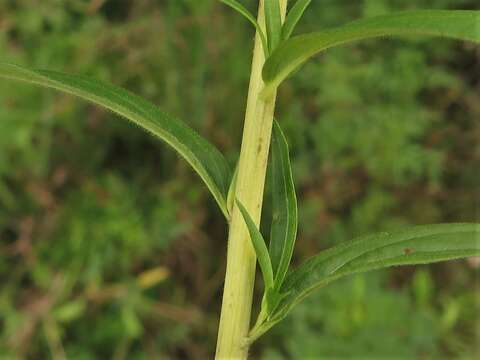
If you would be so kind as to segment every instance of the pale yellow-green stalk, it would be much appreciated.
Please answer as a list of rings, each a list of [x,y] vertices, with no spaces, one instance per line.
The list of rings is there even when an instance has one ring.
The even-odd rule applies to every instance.
[[[216,352],[216,359],[246,359],[248,352],[248,348],[246,340],[250,324],[253,292],[255,278],[256,258],[246,226],[238,208],[234,206],[230,221],[227,256],[227,265]],[[264,192],[264,187],[275,105],[276,95],[275,90],[266,99],[260,96],[264,86],[261,74],[265,59],[260,38],[257,33],[255,42],[247,104],[235,195],[245,207],[258,226],[260,221]],[[265,28],[263,0],[259,0],[259,8],[258,21],[261,27]],[[283,18],[286,14],[287,0],[279,0]]]

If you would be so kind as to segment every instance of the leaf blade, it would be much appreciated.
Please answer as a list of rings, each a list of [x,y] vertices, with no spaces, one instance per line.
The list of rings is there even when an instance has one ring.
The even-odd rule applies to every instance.
[[[361,237],[326,250],[308,260],[287,276],[282,292],[287,294],[275,312],[253,337],[257,338],[286,316],[291,309],[313,291],[345,276],[392,266],[424,264],[457,259],[472,256],[480,256],[480,224],[470,223],[457,223],[455,224],[440,224],[416,226],[394,232],[387,232]]]
[[[277,47],[281,40],[282,24],[281,14],[279,0],[264,0],[265,14],[265,22],[266,26],[267,38],[269,50],[271,52]]]
[[[337,28],[293,37],[278,47],[271,55],[264,66],[263,73],[264,82],[268,84],[267,92],[276,87],[291,73],[313,56],[328,48],[360,40],[372,38],[399,35],[421,35],[440,36],[467,41],[480,42],[480,11],[454,10],[416,10],[397,13],[358,20]]]
[[[257,257],[262,273],[265,285],[266,292],[273,287],[273,272],[270,257],[264,240],[262,235],[255,224],[253,220],[250,216],[246,208],[242,204],[238,199],[236,202],[239,209],[247,226],[250,236],[253,245],[256,253]]]
[[[229,187],[229,188],[227,196],[227,209],[230,216],[231,218],[231,216],[235,202],[235,197],[236,187],[238,175],[238,169],[239,165],[237,160],[237,164],[233,173]]]
[[[59,90],[84,99],[101,106],[131,121],[150,133],[161,139],[176,150],[194,169],[198,173],[209,189],[226,217],[228,218],[228,213],[226,201],[230,176],[230,169],[223,155],[210,143],[184,123],[168,115],[146,100],[118,87],[106,84],[84,76],[66,74],[58,72],[42,70],[33,70],[15,65],[0,62],[0,77],[7,79],[21,81]]]
[[[267,39],[264,32],[258,22],[250,11],[243,6],[242,4],[235,0],[220,0],[221,2],[235,10],[247,19],[255,28],[260,37],[265,55],[269,54],[268,53],[268,44]]]
[[[272,213],[272,220],[269,251],[272,259],[272,265],[275,275],[275,288],[280,289],[288,269],[293,253],[297,233],[298,219],[298,213],[297,202],[293,178],[289,156],[289,151],[287,141],[278,122],[274,120],[272,143],[272,176],[273,180],[272,193],[273,206]]]
[[[290,38],[298,23],[302,17],[305,11],[311,3],[311,0],[298,0],[289,12],[284,23],[282,30],[282,40],[287,40]]]

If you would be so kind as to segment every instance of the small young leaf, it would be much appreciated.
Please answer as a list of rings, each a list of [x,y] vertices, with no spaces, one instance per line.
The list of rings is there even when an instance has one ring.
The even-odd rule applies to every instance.
[[[282,30],[282,41],[288,40],[295,29],[299,21],[302,17],[305,11],[310,4],[312,0],[298,0],[289,12],[287,16],[284,24]]]
[[[480,11],[442,10],[420,10],[418,11],[410,11],[358,20],[338,28],[293,37],[282,44],[271,54],[263,69],[263,77],[267,86],[263,93],[268,94],[274,89],[291,73],[310,58],[320,52],[328,48],[365,39],[398,35],[424,35],[445,37],[476,42],[480,42]]]
[[[57,72],[41,70],[32,70],[10,64],[0,63],[0,77],[27,82],[62,91],[74,95],[102,106],[126,118],[164,141],[173,148],[190,164],[203,180],[213,195],[225,216],[228,218],[227,202],[227,194],[231,173],[228,165],[222,154],[209,142],[184,123],[168,115],[151,103],[121,88],[103,83],[84,76],[72,75]]]
[[[280,7],[279,0],[264,0],[265,12],[265,20],[267,33],[267,37],[269,50],[271,52],[277,47],[281,40],[282,27],[282,23]]]
[[[264,281],[266,291],[273,287],[273,274],[271,262],[269,254],[264,240],[262,235],[253,221],[245,207],[237,200],[236,202],[247,226],[250,236],[253,245],[255,250],[262,273]]]
[[[272,140],[272,193],[273,203],[271,232],[269,249],[272,261],[272,265],[275,276],[275,288],[279,289],[282,284],[289,267],[294,248],[297,232],[298,216],[297,203],[289,156],[288,144],[278,122],[274,121]]]
[[[260,37],[265,55],[266,57],[268,54],[268,45],[267,40],[265,34],[255,18],[242,4],[235,0],[219,0],[223,3],[235,10],[246,18],[255,28]]]
[[[281,302],[277,309],[263,325],[250,337],[259,337],[276,323],[284,318],[294,305],[299,302],[314,290],[327,285],[331,282],[347,275],[393,266],[406,265],[425,264],[467,257],[480,255],[480,224],[457,223],[459,224],[442,224],[417,226],[390,233],[386,232],[362,237],[339,245],[322,252],[318,255],[311,258],[287,276],[281,291],[287,295]]]

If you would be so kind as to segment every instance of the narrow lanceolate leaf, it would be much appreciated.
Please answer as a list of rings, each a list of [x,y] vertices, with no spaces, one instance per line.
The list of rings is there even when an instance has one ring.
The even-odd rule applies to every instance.
[[[314,55],[328,48],[365,39],[398,35],[421,35],[438,36],[476,42],[480,42],[480,11],[421,10],[404,12],[358,20],[341,27],[323,31],[296,36],[285,42],[274,51],[266,63],[263,70],[263,77],[268,86],[265,92],[269,92],[275,88],[292,72]]]
[[[186,159],[207,185],[225,216],[228,217],[226,201],[229,182],[231,177],[229,166],[221,153],[210,143],[184,123],[168,115],[149,102],[121,88],[103,83],[87,77],[43,70],[32,70],[10,64],[0,63],[0,77],[27,82],[62,91],[79,97],[111,110],[136,124],[164,141],[176,150],[180,155]]]
[[[305,11],[310,4],[312,0],[298,0],[289,12],[287,16],[284,24],[282,30],[282,40],[288,40],[292,34],[303,15]]]
[[[251,12],[248,11],[242,4],[235,0],[219,0],[223,3],[235,10],[247,19],[255,28],[260,37],[265,55],[267,56],[268,52],[268,45],[267,40],[265,34],[257,21]]]
[[[279,289],[283,282],[289,266],[293,252],[297,233],[297,226],[298,222],[297,213],[297,202],[289,157],[288,145],[285,137],[277,121],[274,122],[272,141],[272,192],[273,202],[271,231],[269,248],[275,277],[275,288]]]
[[[281,40],[282,26],[282,22],[280,8],[279,0],[264,0],[265,14],[265,20],[267,33],[267,37],[269,49],[270,52],[274,50],[277,47]]]
[[[347,275],[393,266],[406,265],[425,264],[473,256],[480,256],[480,224],[445,224],[417,226],[394,232],[386,232],[362,237],[352,241],[344,243],[322,252],[318,255],[311,258],[287,276],[281,292],[287,294],[270,318],[254,336],[258,337],[276,323],[284,318],[292,307],[314,290],[324,286],[331,282]]]
[[[253,245],[255,250],[262,273],[266,290],[271,289],[273,285],[273,274],[271,262],[269,254],[263,237],[245,207],[237,200],[236,202],[247,226],[250,236]]]

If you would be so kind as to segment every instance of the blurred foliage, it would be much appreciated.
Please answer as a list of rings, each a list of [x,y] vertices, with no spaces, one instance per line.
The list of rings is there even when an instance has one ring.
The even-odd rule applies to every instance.
[[[224,272],[227,228],[219,211],[193,172],[169,148],[115,116],[65,95],[2,81],[0,91],[0,358],[100,358],[209,358],[214,348]],[[480,176],[480,53],[477,46],[451,41],[411,39],[379,40],[328,51],[292,78],[280,91],[277,113],[290,141],[300,206],[300,230],[296,255],[297,263],[320,250],[357,235],[402,225],[448,221],[471,221],[478,217],[478,180]],[[238,155],[250,65],[252,31],[244,20],[214,0],[0,0],[0,52],[4,60],[37,67],[87,74],[131,89],[185,120],[221,148],[233,164]],[[420,268],[404,268],[361,276],[327,287],[304,302],[281,324],[252,348],[252,355],[267,359],[334,357],[373,358],[476,358],[480,355],[479,302],[476,264],[463,261]],[[356,18],[412,8],[480,9],[477,0],[368,0],[358,1],[314,1],[300,27],[305,31],[337,25]],[[244,2],[255,10],[255,0]],[[269,219],[267,201],[264,219]]]

